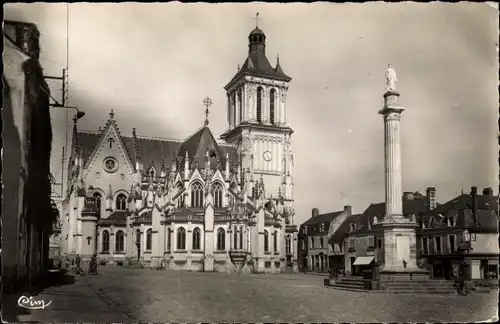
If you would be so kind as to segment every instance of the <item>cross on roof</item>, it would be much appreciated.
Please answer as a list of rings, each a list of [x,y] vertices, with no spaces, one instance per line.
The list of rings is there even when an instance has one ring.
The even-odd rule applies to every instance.
[[[203,102],[206,107],[205,113],[206,117],[204,125],[207,126],[209,122],[208,123],[209,108],[212,104],[211,98],[207,97],[203,100]]]
[[[110,145],[110,148],[112,148],[112,144],[115,140],[112,138],[108,138],[108,141]]]
[[[111,120],[112,119],[113,119],[115,114],[114,113],[113,109],[112,108],[109,114]]]
[[[256,16],[255,18],[252,18],[256,20],[256,28],[258,28],[258,21],[262,19],[260,18],[259,17],[259,11],[258,13],[257,11]]]

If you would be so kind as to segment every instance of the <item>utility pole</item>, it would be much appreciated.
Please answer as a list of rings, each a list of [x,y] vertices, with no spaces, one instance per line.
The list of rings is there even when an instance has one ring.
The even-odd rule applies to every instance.
[[[51,95],[49,94],[50,99],[54,102],[49,105],[52,107],[66,107],[67,85],[67,78],[66,69],[62,69],[62,77],[50,76],[44,76],[45,79],[52,80],[57,80],[62,82],[61,89],[61,100],[60,102]],[[67,129],[66,131],[65,144],[62,149],[61,166],[61,178],[60,182],[54,181],[53,186],[60,188],[60,192],[56,192],[53,187],[52,192],[55,198],[63,198],[64,194],[64,171],[65,153],[65,149],[67,138]],[[65,114],[65,125],[67,118],[67,111]]]
[[[56,107],[64,107],[66,103],[67,88],[66,90],[67,80],[66,69],[62,69],[62,75],[61,77],[49,76],[44,76],[45,79],[62,81],[62,85],[61,92],[62,93],[61,98],[61,102],[59,103],[56,99],[51,96],[51,99],[55,102],[49,105]]]

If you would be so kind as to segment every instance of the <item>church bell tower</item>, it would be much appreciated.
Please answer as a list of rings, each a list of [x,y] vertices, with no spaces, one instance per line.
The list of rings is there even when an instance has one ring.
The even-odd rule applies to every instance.
[[[265,185],[265,196],[277,198],[279,192],[289,202],[293,202],[293,156],[291,146],[291,137],[293,130],[287,125],[286,102],[288,89],[291,78],[285,74],[280,64],[278,55],[275,67],[270,64],[265,52],[266,46],[266,35],[257,25],[255,29],[251,31],[248,37],[248,55],[246,59],[230,82],[224,87],[227,95],[227,115],[228,129],[220,137],[228,143],[236,146],[241,169],[242,180],[247,181],[251,188],[253,183],[262,178]]]

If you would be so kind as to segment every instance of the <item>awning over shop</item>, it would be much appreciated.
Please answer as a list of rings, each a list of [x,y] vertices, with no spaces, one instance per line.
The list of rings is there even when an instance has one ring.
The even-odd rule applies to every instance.
[[[370,265],[374,258],[374,256],[364,256],[362,257],[357,257],[353,265]]]

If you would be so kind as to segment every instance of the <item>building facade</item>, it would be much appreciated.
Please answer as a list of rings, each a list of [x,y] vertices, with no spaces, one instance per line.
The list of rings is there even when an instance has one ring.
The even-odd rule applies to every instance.
[[[67,198],[65,202],[61,238],[61,253],[71,255],[80,254],[84,260],[97,252],[98,258],[113,262],[140,262],[146,266],[174,270],[213,271],[238,271],[247,266],[251,271],[272,273],[297,270],[295,244],[297,231],[294,221],[292,130],[286,121],[286,95],[291,78],[284,73],[278,61],[273,68],[265,55],[265,34],[257,27],[249,36],[249,54],[241,68],[226,87],[228,128],[221,137],[225,143],[218,143],[209,128],[207,119],[201,128],[184,141],[141,137],[134,131],[131,137],[121,135],[112,111],[104,128],[98,133],[78,132],[76,122],[74,126]]]
[[[417,232],[419,256],[421,263],[427,267],[433,278],[442,279],[458,279],[461,262],[465,262],[470,269],[470,280],[498,280],[499,249],[498,244],[498,228],[499,224],[498,211],[498,196],[494,196],[492,188],[484,188],[482,195],[477,193],[477,187],[472,187],[470,194],[462,194],[449,201],[433,210],[429,217],[421,222]],[[469,239],[471,250],[464,254],[460,252],[460,248]]]
[[[386,202],[380,203],[373,203],[357,218],[352,220],[349,224],[344,251],[344,263],[346,273],[357,275],[361,275],[362,271],[374,262],[378,262],[383,270],[384,262],[384,237],[378,229],[373,227],[382,221],[386,214]],[[429,212],[438,206],[435,197],[436,193],[435,189],[430,187],[426,191],[426,195],[416,192],[404,192],[402,199],[403,216],[412,222],[416,223],[421,220],[426,219]],[[401,265],[404,269],[406,260],[400,259]]]
[[[3,108],[4,128],[3,137],[5,147],[3,159],[3,177],[4,191],[2,217],[2,281],[6,291],[14,289],[16,284],[27,282],[37,277],[46,268],[48,257],[48,241],[55,216],[50,207],[50,190],[49,169],[52,135],[49,108],[49,89],[44,79],[39,59],[39,32],[35,24],[11,21],[4,21],[4,51],[3,94],[4,104]]]
[[[300,271],[305,272],[309,271],[316,272],[328,272],[333,258],[333,250],[328,241],[329,236],[338,229],[345,219],[351,215],[351,206],[345,206],[344,210],[331,213],[320,214],[317,208],[312,209],[311,218],[305,222],[300,226],[298,239],[299,267]]]

